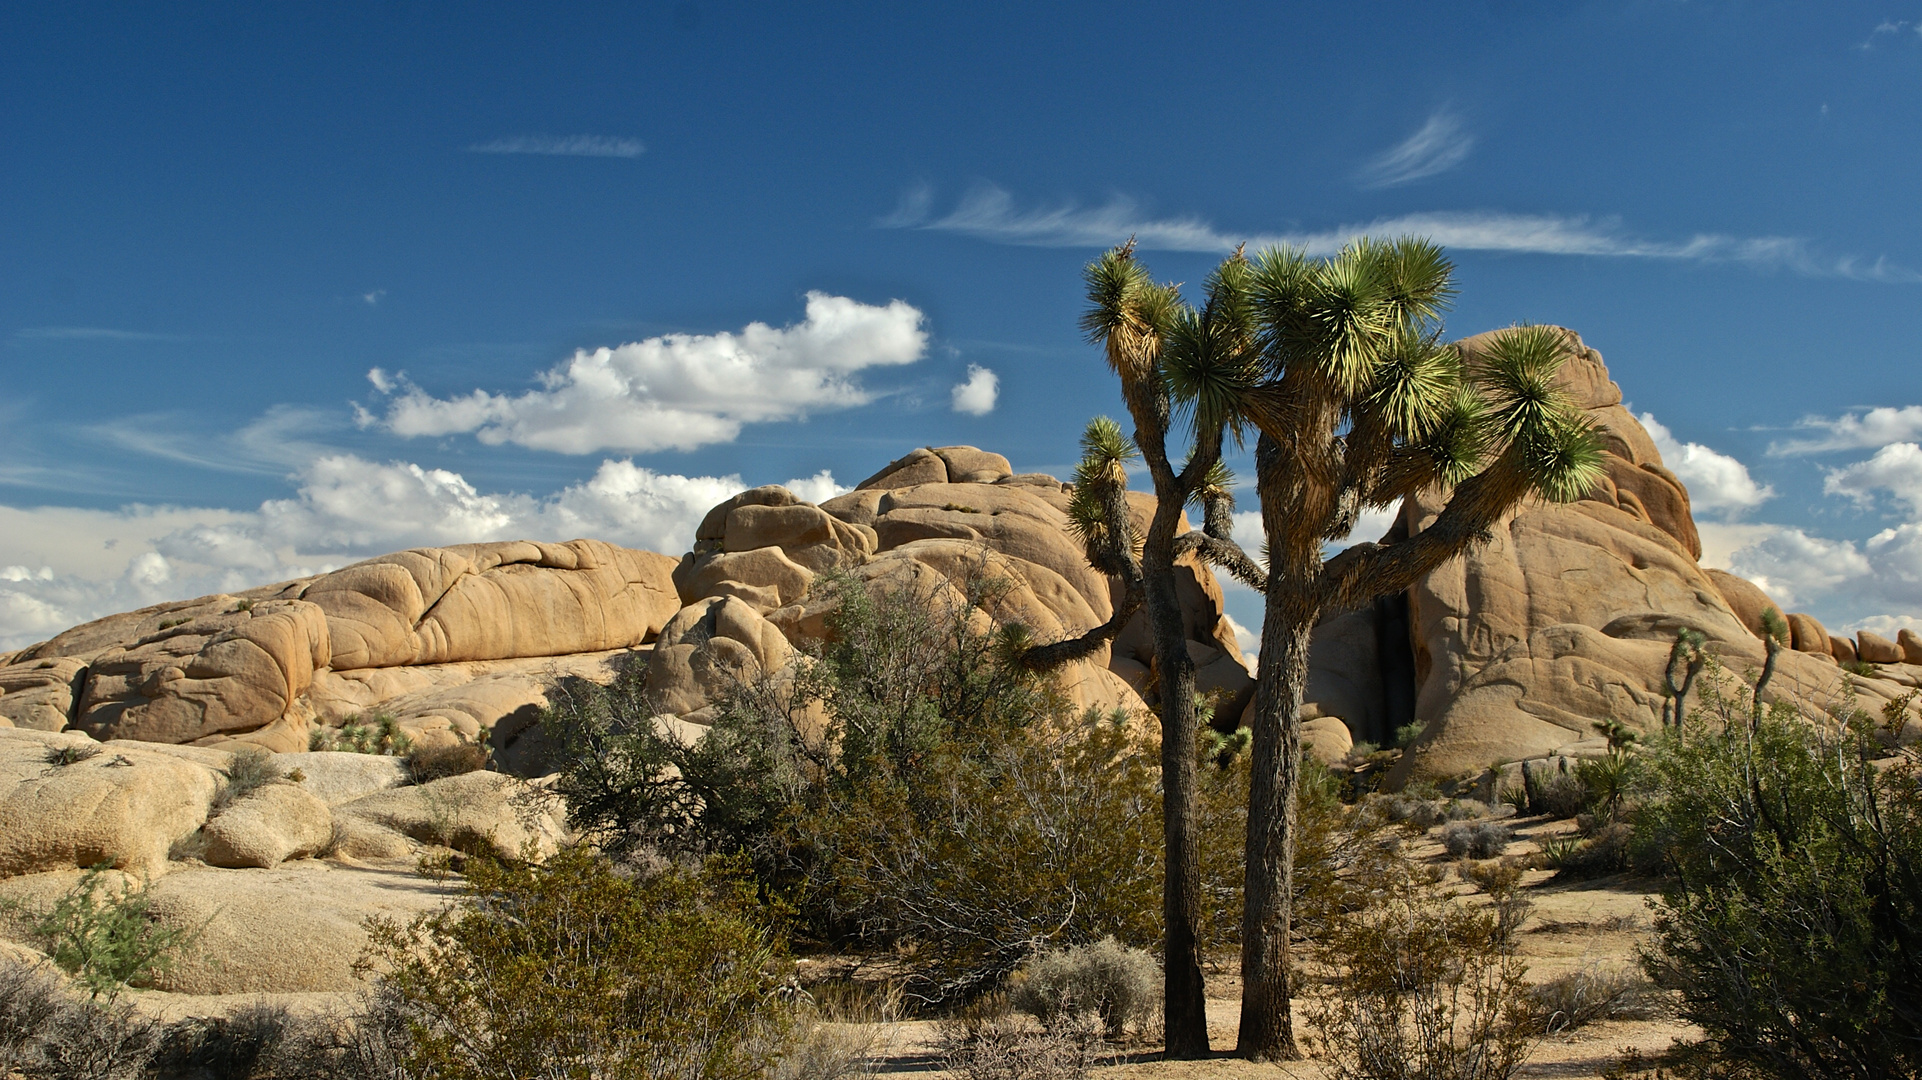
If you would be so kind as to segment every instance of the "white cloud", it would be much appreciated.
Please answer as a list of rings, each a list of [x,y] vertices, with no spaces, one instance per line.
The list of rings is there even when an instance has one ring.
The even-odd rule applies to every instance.
[[[1902,407],[1879,407],[1832,417],[1806,416],[1795,424],[1796,429],[1818,433],[1807,437],[1771,443],[1768,453],[1777,456],[1816,453],[1848,449],[1876,448],[1899,442],[1922,440],[1922,404]]]
[[[1733,553],[1728,570],[1755,583],[1785,608],[1801,609],[1868,578],[1873,568],[1853,543],[1812,536],[1798,528],[1783,527]]]
[[[1357,176],[1365,188],[1383,188],[1402,185],[1447,171],[1464,161],[1475,143],[1474,137],[1463,130],[1460,118],[1446,108],[1431,115],[1423,126],[1403,142],[1379,155],[1365,166]]]
[[[839,409],[865,404],[873,397],[854,377],[865,368],[913,363],[924,354],[927,340],[921,311],[900,300],[879,307],[819,292],[809,292],[804,322],[780,329],[755,321],[738,333],[672,334],[609,348],[577,351],[570,360],[540,375],[541,388],[513,396],[479,391],[443,400],[377,368],[368,374],[375,389],[394,392],[381,423],[401,436],[434,436],[472,432],[486,444],[514,443],[536,449],[581,455],[601,450],[636,451],[686,449],[735,439],[744,423],[796,419],[815,409]]]
[[[1252,672],[1260,650],[1260,633],[1258,629],[1252,630],[1242,624],[1224,611],[1223,616],[1236,639],[1237,645],[1244,655],[1246,664]]]
[[[359,559],[410,547],[526,538],[560,541],[584,536],[673,555],[689,549],[698,522],[713,505],[749,486],[738,475],[693,477],[655,472],[626,460],[605,460],[590,478],[544,497],[482,491],[457,473],[406,462],[377,463],[341,453],[319,457],[297,472],[294,497],[263,502],[256,511],[134,507],[120,512],[0,508],[0,649],[19,647],[96,617],[160,602],[240,589],[318,573]],[[826,470],[786,485],[813,503],[847,491]]]
[[[1893,616],[1883,615],[1861,619],[1842,627],[1840,631],[1851,635],[1864,630],[1895,641],[1901,631],[1905,629],[1922,634],[1922,619],[1914,616],[1898,615]]]
[[[386,290],[382,289],[375,289],[361,295],[361,299],[370,306],[377,306],[386,294]]]
[[[1638,418],[1653,440],[1665,463],[1687,487],[1692,507],[1696,512],[1708,511],[1731,517],[1753,508],[1774,496],[1773,488],[1756,483],[1742,463],[1733,457],[1719,453],[1701,444],[1681,442],[1649,412],[1642,412]]]
[[[975,416],[985,416],[994,410],[998,396],[998,376],[990,369],[971,363],[968,367],[968,377],[964,382],[956,384],[951,388],[952,407],[954,411]]]
[[[1887,491],[1897,499],[1907,503],[1912,511],[1922,514],[1922,447],[1911,441],[1884,446],[1870,458],[1841,469],[1829,470],[1824,483],[1824,493],[1849,497],[1859,506],[1873,506],[1875,491]]]
[[[529,154],[536,155],[635,158],[645,152],[645,145],[638,139],[589,135],[559,136],[526,136],[508,137],[471,145],[467,149],[472,152],[492,154]]]
[[[1274,245],[1292,245],[1317,255],[1332,254],[1360,236],[1420,235],[1446,248],[1497,252],[1642,258],[1742,264],[1761,269],[1781,269],[1808,276],[1899,283],[1922,283],[1922,274],[1879,258],[1819,255],[1804,240],[1788,237],[1741,237],[1700,233],[1683,240],[1649,240],[1624,232],[1618,219],[1479,211],[1417,213],[1311,231],[1230,234],[1195,216],[1156,219],[1144,213],[1133,200],[1117,195],[1101,206],[1087,207],[1071,202],[1019,211],[1008,191],[983,183],[965,194],[950,214],[931,217],[932,198],[921,188],[912,189],[879,225],[956,232],[996,242],[1028,246],[1106,248],[1133,237],[1142,249],[1225,253],[1245,242],[1251,251]]]

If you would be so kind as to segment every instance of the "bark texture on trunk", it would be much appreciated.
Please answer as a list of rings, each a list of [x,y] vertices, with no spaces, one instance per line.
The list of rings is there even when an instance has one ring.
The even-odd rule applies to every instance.
[[[1237,1053],[1252,1060],[1292,1060],[1300,1057],[1292,1029],[1290,958],[1288,944],[1292,916],[1293,860],[1297,819],[1296,794],[1301,765],[1300,716],[1314,619],[1288,591],[1287,582],[1271,582],[1263,628],[1254,716],[1246,845],[1242,946],[1243,991]]]
[[[1174,531],[1182,500],[1174,494],[1175,513],[1158,512],[1143,549],[1143,573],[1146,607],[1154,641],[1160,686],[1161,760],[1163,782],[1164,874],[1164,1038],[1166,1055],[1177,1058],[1205,1057],[1210,1052],[1199,950],[1200,879],[1194,796],[1196,726],[1194,668],[1187,647],[1173,570]],[[1157,492],[1161,505],[1169,504],[1170,493]]]

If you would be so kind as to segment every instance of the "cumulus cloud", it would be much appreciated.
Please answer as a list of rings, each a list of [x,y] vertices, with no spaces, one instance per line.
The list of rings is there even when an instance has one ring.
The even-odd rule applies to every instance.
[[[1627,232],[1616,218],[1479,211],[1417,213],[1315,230],[1229,234],[1197,216],[1156,218],[1122,195],[1096,207],[1070,202],[1020,209],[1009,192],[989,183],[969,189],[949,214],[935,216],[932,197],[925,188],[912,188],[880,226],[956,232],[995,242],[1028,246],[1106,248],[1133,237],[1142,249],[1226,253],[1245,242],[1250,249],[1289,244],[1319,256],[1333,253],[1360,236],[1420,235],[1450,249],[1743,264],[1765,270],[1783,270],[1807,276],[1911,284],[1922,283],[1922,273],[1876,258],[1824,255],[1799,237],[1743,237],[1704,233],[1677,240],[1650,240]]]
[[[590,135],[557,136],[540,136],[536,135],[501,138],[468,146],[470,152],[493,154],[518,154],[626,158],[636,158],[646,151],[644,144],[639,139]]]
[[[952,407],[955,412],[976,416],[985,416],[994,410],[998,396],[998,376],[990,369],[971,363],[968,367],[968,378],[963,382],[954,385],[951,389]]]
[[[1883,446],[1871,458],[1839,469],[1829,470],[1824,483],[1824,493],[1848,497],[1859,506],[1872,506],[1876,492],[1884,491],[1908,505],[1913,512],[1922,513],[1922,447],[1912,441]]]
[[[512,396],[478,389],[465,396],[438,399],[400,377],[375,368],[368,376],[376,391],[390,395],[383,418],[363,411],[363,423],[379,423],[401,436],[438,436],[470,432],[489,445],[508,443],[569,454],[691,448],[735,439],[745,423],[798,419],[814,410],[847,408],[867,403],[874,396],[855,379],[864,369],[913,363],[926,352],[922,312],[900,300],[880,307],[820,292],[809,292],[804,322],[779,329],[755,321],[738,333],[671,334],[609,348],[577,351],[571,359],[539,376],[540,388]]]
[[[17,648],[95,617],[169,600],[232,591],[330,570],[362,558],[410,547],[525,538],[557,540],[587,537],[673,554],[688,550],[701,517],[716,503],[749,486],[740,476],[686,476],[657,472],[627,460],[604,460],[591,477],[546,496],[481,490],[458,473],[407,462],[372,462],[347,453],[319,457],[297,472],[293,497],[266,501],[252,512],[138,507],[120,512],[0,508],[0,648]],[[817,502],[849,490],[825,471],[786,482],[801,498]]]
[[[1638,418],[1653,440],[1665,463],[1686,485],[1693,510],[1713,512],[1725,517],[1732,517],[1757,506],[1775,495],[1773,489],[1754,481],[1745,465],[1733,457],[1719,453],[1701,444],[1679,440],[1649,412],[1642,412]]]
[[[1773,527],[1765,535],[1736,550],[1729,560],[1729,570],[1756,583],[1787,610],[1807,610],[1835,625],[1848,625],[1870,619],[1906,619],[1908,612],[1922,611],[1922,522],[1909,522],[1884,530],[1861,542],[1823,538],[1794,527]]]
[[[1922,440],[1922,406],[1911,405],[1903,407],[1879,407],[1834,417],[1807,416],[1796,423],[1795,429],[1811,433],[1801,437],[1772,442],[1768,452],[1775,456],[1810,454],[1850,449],[1876,448],[1899,442]]]
[[[1460,118],[1451,111],[1444,108],[1431,115],[1421,128],[1399,144],[1374,158],[1358,173],[1358,179],[1365,188],[1386,188],[1405,184],[1450,170],[1465,160],[1475,143],[1475,138],[1464,130]]]

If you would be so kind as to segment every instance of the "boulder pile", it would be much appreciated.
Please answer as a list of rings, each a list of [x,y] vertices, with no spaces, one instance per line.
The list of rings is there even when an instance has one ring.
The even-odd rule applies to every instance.
[[[366,915],[421,910],[442,896],[410,871],[425,849],[550,849],[565,839],[557,808],[526,780],[550,769],[536,721],[556,680],[571,676],[607,683],[628,665],[643,665],[660,722],[696,735],[739,680],[785,676],[797,656],[826,635],[832,606],[845,589],[906,590],[987,626],[1021,622],[1041,641],[1077,635],[1111,617],[1118,585],[1090,567],[1067,522],[1071,488],[1053,476],[1016,473],[1002,455],[957,445],[913,450],[839,497],[813,505],[781,486],[745,490],[710,510],[680,558],[593,541],[488,543],[401,551],[310,578],[111,615],[0,658],[0,900],[51,896],[100,863],[154,884],[157,912],[227,943],[220,968],[183,966],[168,985],[194,993],[345,989]],[[1740,676],[1761,668],[1767,594],[1751,582],[1702,565],[1688,493],[1623,402],[1599,355],[1567,331],[1574,354],[1560,378],[1606,436],[1606,481],[1579,503],[1520,506],[1480,546],[1370,609],[1329,615],[1315,630],[1303,741],[1329,761],[1420,728],[1388,781],[1490,779],[1526,760],[1591,756],[1604,750],[1595,722],[1609,718],[1649,732],[1661,723],[1669,650],[1683,628],[1699,632],[1720,664]],[[1922,636],[1832,635],[1809,614],[1787,613],[1790,640],[1769,692],[1826,708],[1850,700],[1874,713],[1922,685]],[[1177,581],[1189,652],[1220,717],[1246,716],[1254,685],[1213,573],[1188,560]],[[1064,695],[1082,707],[1147,714],[1157,683],[1146,617],[1138,613],[1107,648],[1054,674]],[[335,749],[393,750],[402,742],[420,750],[485,742],[495,769],[417,783],[401,758]],[[1412,535],[1433,524],[1444,493],[1406,499],[1386,540]],[[1136,492],[1131,503],[1144,529],[1154,500]],[[1906,739],[1922,727],[1909,697]],[[1488,344],[1483,336],[1460,343],[1471,356]]]

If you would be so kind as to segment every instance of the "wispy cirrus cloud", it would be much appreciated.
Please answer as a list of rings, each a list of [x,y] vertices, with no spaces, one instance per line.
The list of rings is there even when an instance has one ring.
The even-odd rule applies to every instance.
[[[1884,20],[1872,30],[1867,38],[1858,44],[1857,48],[1863,51],[1871,51],[1881,39],[1911,34],[1922,36],[1922,23],[1916,23],[1905,20]]]
[[[14,338],[26,340],[57,340],[137,343],[142,342],[179,342],[192,340],[183,335],[137,331],[98,327],[55,326],[27,328],[15,331]]]
[[[493,154],[529,154],[534,155],[627,158],[636,158],[645,152],[644,144],[639,139],[591,135],[555,136],[532,135],[505,137],[468,146],[470,152]]]
[[[1454,168],[1467,158],[1476,141],[1473,135],[1464,130],[1461,119],[1449,109],[1440,109],[1430,116],[1423,126],[1402,142],[1378,155],[1359,171],[1356,178],[1363,188],[1375,189],[1399,186],[1442,173]]]
[[[1461,250],[1728,263],[1817,277],[1908,284],[1922,283],[1922,274],[1879,258],[1822,255],[1802,239],[1790,237],[1742,237],[1705,233],[1678,240],[1651,240],[1626,231],[1619,218],[1479,211],[1443,211],[1402,215],[1314,230],[1234,233],[1221,230],[1199,216],[1155,217],[1130,198],[1118,194],[1097,207],[1070,202],[1021,208],[1008,191],[986,182],[970,189],[946,215],[935,215],[931,188],[910,188],[892,213],[876,221],[877,226],[952,232],[1001,243],[1030,246],[1106,248],[1133,237],[1142,249],[1227,253],[1245,242],[1252,250],[1271,245],[1293,245],[1316,255],[1332,254],[1360,236],[1421,235],[1445,247]]]

